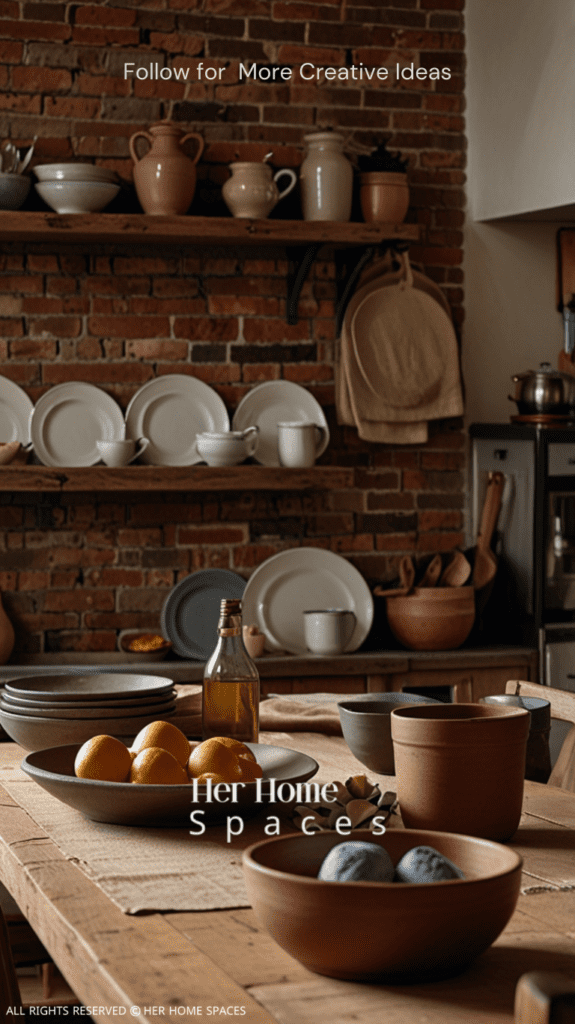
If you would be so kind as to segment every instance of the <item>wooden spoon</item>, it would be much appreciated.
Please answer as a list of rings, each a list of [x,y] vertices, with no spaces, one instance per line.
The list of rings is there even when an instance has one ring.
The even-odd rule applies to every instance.
[[[474,562],[473,585],[476,590],[483,588],[494,579],[497,568],[497,559],[491,548],[491,542],[500,512],[502,494],[504,483],[504,475],[500,472],[493,472],[489,474],[486,493],[479,532],[477,538]]]
[[[429,563],[418,586],[423,588],[428,587],[433,587],[436,585],[441,574],[442,564],[442,559],[440,554],[436,554]]]
[[[411,556],[403,556],[400,561],[399,566],[400,587],[384,589],[380,586],[375,587],[373,593],[379,597],[405,596],[412,590],[415,577],[415,568]]]
[[[463,553],[457,550],[453,552],[452,558],[443,573],[439,582],[439,586],[460,587],[466,583],[471,573],[471,565]]]

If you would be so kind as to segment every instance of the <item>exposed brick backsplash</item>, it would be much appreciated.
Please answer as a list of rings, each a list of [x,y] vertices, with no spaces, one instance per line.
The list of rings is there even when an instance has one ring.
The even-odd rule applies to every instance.
[[[121,628],[158,629],[160,609],[170,588],[189,573],[204,567],[229,567],[247,578],[256,566],[277,551],[302,545],[322,547],[346,556],[371,582],[393,578],[400,555],[445,551],[463,542],[465,439],[460,420],[432,424],[428,444],[398,449],[359,441],[356,430],[336,424],[334,400],[336,269],[327,252],[302,290],[298,324],[285,323],[287,254],[275,249],[241,251],[135,247],[21,245],[0,246],[0,369],[36,400],[54,384],[72,380],[94,382],[125,406],[143,382],[167,373],[190,373],[217,389],[231,413],[247,390],[259,382],[284,378],[309,388],[326,411],[332,437],[321,463],[355,467],[354,487],[346,491],[135,495],[0,495],[0,591],[17,631],[17,651],[113,651]],[[462,234],[465,178],[463,0],[147,0],[114,0],[113,5],[14,1],[0,4],[0,136],[23,146],[37,133],[36,162],[89,158],[115,170],[131,183],[130,134],[166,116],[206,138],[192,214],[225,214],[220,192],[230,160],[263,158],[272,148],[274,167],[297,167],[302,159],[304,133],[333,126],[344,133],[348,152],[373,146],[385,137],[408,158],[411,204],[408,219],[422,225],[422,238],[410,254],[443,289],[459,328],[463,318]],[[450,81],[305,82],[296,73],[302,60],[329,66],[450,67]],[[125,61],[191,70],[188,82],[123,79]],[[239,81],[239,62],[293,66],[293,82]],[[300,217],[298,190],[277,207],[274,216]],[[224,71],[219,82],[198,81],[199,62]],[[132,190],[111,208],[140,210]],[[33,193],[26,208],[42,208]]]

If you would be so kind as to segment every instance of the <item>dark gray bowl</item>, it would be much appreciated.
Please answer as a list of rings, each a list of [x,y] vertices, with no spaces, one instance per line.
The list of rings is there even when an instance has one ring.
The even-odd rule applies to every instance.
[[[294,784],[307,781],[317,773],[319,766],[315,760],[307,755],[287,748],[250,743],[249,746],[263,770],[262,801],[258,802],[256,782],[248,782],[238,789],[238,802],[230,803],[206,802],[206,785],[198,786],[198,802],[192,802],[192,785],[144,785],[90,780],[76,777],[74,771],[74,760],[80,744],[58,746],[29,753],[21,764],[22,769],[54,797],[95,821],[123,825],[146,826],[184,826],[190,829],[190,813],[195,810],[203,810],[204,817],[196,821],[208,824],[230,815],[251,816],[268,807],[278,806],[269,803],[269,779]]]
[[[388,775],[395,775],[394,753],[391,735],[390,717],[392,710],[402,706],[416,704],[437,704],[442,702],[432,698],[410,693],[387,692],[378,694],[366,694],[337,704],[344,737],[354,756],[369,769],[379,774]]]

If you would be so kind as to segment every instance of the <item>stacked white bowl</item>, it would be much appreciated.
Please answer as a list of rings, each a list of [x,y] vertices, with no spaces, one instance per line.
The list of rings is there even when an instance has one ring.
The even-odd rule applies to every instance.
[[[114,171],[91,164],[79,163],[59,163],[39,165],[33,169],[39,181],[34,187],[45,203],[58,213],[65,214],[98,212],[104,209],[118,194],[120,187],[117,176]]]

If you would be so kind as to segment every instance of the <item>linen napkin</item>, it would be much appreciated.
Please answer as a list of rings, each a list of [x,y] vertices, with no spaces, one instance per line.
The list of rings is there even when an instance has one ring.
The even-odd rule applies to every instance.
[[[301,731],[322,733],[328,735],[341,736],[342,732],[337,707],[337,700],[345,700],[346,695],[326,695],[326,701],[319,704],[289,699],[279,696],[260,701],[260,730],[265,731],[290,732]],[[180,687],[180,694],[177,699],[175,713],[168,719],[180,728],[188,737],[201,736],[201,686]]]

